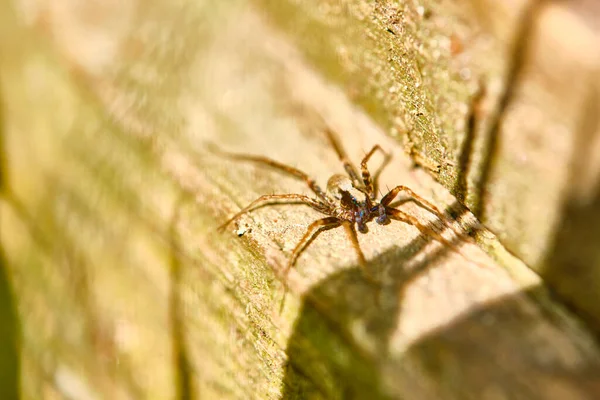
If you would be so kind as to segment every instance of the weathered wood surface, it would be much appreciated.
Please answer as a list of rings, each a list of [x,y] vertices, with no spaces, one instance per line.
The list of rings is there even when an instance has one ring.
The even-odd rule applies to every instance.
[[[387,2],[256,2],[159,2],[21,3],[0,9],[3,168],[2,241],[21,326],[20,384],[25,398],[461,398],[594,399],[599,395],[600,349],[588,329],[555,298],[550,298],[541,280],[497,241],[446,189],[454,188],[469,106],[481,74],[490,74],[490,96],[499,95],[510,52],[492,37],[506,38],[518,25],[489,22],[501,31],[486,32],[470,13],[459,14],[460,6],[407,3],[394,9]],[[381,175],[381,188],[402,183],[456,215],[463,238],[444,232],[459,251],[422,236],[415,228],[397,223],[382,227],[373,224],[360,240],[373,272],[382,282],[380,289],[365,279],[342,230],[325,231],[300,258],[296,269],[283,279],[281,273],[291,249],[317,214],[298,205],[260,209],[220,235],[215,227],[258,195],[273,192],[308,192],[302,184],[266,168],[227,160],[210,150],[209,142],[229,150],[263,154],[305,170],[322,184],[342,167],[322,136],[323,121],[337,131],[354,161],[377,142],[395,155]],[[535,242],[552,236],[538,224],[558,217],[565,180],[548,189],[554,173],[565,174],[571,147],[546,149],[546,139],[524,149],[519,141],[540,137],[515,114],[502,129],[529,134],[503,140],[507,152],[517,151],[539,160],[534,174],[526,164],[490,180],[490,188],[509,194],[527,184],[532,190],[509,199],[491,192],[486,217],[530,264],[544,253]],[[594,324],[595,294],[569,296],[592,315],[586,322]],[[580,121],[563,110],[544,119]],[[516,232],[508,215],[519,212],[522,229]],[[436,223],[418,208],[404,204],[422,220]],[[478,246],[464,237],[470,230],[477,230]],[[477,201],[467,189],[466,204]],[[468,176],[468,187],[476,187],[476,178]],[[392,127],[401,143],[387,135]],[[594,263],[586,271],[593,282]],[[519,246],[536,249],[533,256]],[[471,168],[479,173],[480,159]]]
[[[599,226],[600,126],[598,119],[600,108],[600,11],[595,1],[558,2],[539,0],[500,2],[474,2],[414,2],[378,1],[372,6],[353,1],[333,1],[316,8],[314,1],[262,3],[276,22],[329,79],[342,85],[355,103],[361,106],[391,136],[397,138],[414,162],[429,170],[442,184],[465,202],[488,228],[495,232],[504,245],[542,276],[548,284],[600,330],[600,265]],[[466,127],[470,99],[475,96],[480,81],[486,84],[486,94],[476,113],[476,125],[471,135]]]

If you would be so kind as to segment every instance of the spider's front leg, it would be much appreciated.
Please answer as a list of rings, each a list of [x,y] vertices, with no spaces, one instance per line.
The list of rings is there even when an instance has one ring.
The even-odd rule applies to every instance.
[[[375,175],[375,183],[372,179],[367,164],[369,160],[375,152],[375,151],[379,150],[385,157],[383,166],[380,167],[380,171],[386,165],[389,160],[389,154],[382,149],[380,145],[375,145],[364,157],[361,162],[361,169],[363,182],[367,195],[373,200],[375,199],[376,195],[375,191],[377,184],[376,180],[378,176],[377,172]]]
[[[439,242],[451,248],[456,249],[456,246],[445,238],[438,232],[421,223],[417,218],[402,211],[391,207],[385,207],[385,211],[388,216],[392,219],[400,221],[414,226],[424,235],[429,236],[433,238]]]
[[[437,207],[419,195],[409,188],[402,185],[400,185],[395,187],[391,190],[381,199],[380,204],[381,204],[387,207],[394,199],[399,193],[403,192],[407,194],[411,200],[415,202],[420,206],[428,210],[437,216],[441,219],[443,215]]]
[[[447,216],[443,213],[433,204],[417,194],[409,188],[403,185],[399,185],[392,189],[384,196],[380,202],[380,207],[383,206],[385,210],[396,210],[395,208],[387,207],[400,192],[406,193],[409,197],[408,201],[413,201],[422,208],[426,209],[437,217],[443,224],[445,226],[449,228],[456,234],[460,236],[464,236],[464,233],[455,229],[452,223]],[[385,220],[384,215],[379,217]]]
[[[400,210],[390,207],[385,207],[385,212],[390,218],[415,226],[423,234],[431,237],[460,254],[467,260],[473,262],[470,257],[459,248],[458,244],[445,238],[438,232],[421,223],[418,219]],[[487,268],[486,264],[481,264],[475,261],[476,264],[483,268]]]

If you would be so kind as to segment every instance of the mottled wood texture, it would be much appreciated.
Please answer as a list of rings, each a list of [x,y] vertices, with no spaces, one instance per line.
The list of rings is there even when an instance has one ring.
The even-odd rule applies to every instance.
[[[17,1],[0,5],[0,76],[2,131],[2,220],[3,271],[0,298],[8,326],[2,337],[20,352],[8,354],[1,370],[8,391],[20,389],[24,398],[385,399],[594,399],[599,397],[600,350],[591,329],[599,325],[597,228],[598,134],[597,92],[598,40],[591,5],[513,2],[501,7],[494,2],[288,1]],[[343,169],[322,132],[325,123],[338,133],[354,163],[376,143],[394,155],[381,175],[381,189],[403,183],[451,214],[456,235],[447,228],[443,234],[454,246],[446,246],[399,222],[382,227],[372,223],[359,240],[378,286],[366,280],[342,229],[328,230],[312,243],[286,278],[281,274],[292,248],[318,213],[297,204],[264,208],[244,217],[222,234],[215,228],[254,198],[267,193],[309,193],[305,185],[268,168],[223,158],[211,148],[265,155],[306,171],[321,184]],[[412,203],[400,206],[434,229],[441,224]],[[549,296],[545,276],[561,296]],[[375,170],[382,160],[379,156],[370,163]],[[465,205],[482,218],[482,226]]]

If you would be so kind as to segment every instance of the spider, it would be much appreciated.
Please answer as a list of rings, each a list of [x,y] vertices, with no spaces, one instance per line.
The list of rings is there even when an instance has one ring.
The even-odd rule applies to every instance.
[[[311,223],[301,239],[294,248],[284,271],[284,275],[294,266],[301,253],[322,231],[343,226],[357,255],[359,263],[368,274],[366,260],[358,242],[357,231],[364,234],[368,232],[367,223],[374,219],[379,225],[386,225],[393,219],[415,226],[423,233],[431,236],[442,243],[453,246],[438,233],[420,223],[418,219],[390,205],[395,198],[401,193],[408,195],[410,200],[437,216],[440,220],[444,220],[439,209],[406,186],[400,185],[393,188],[378,201],[376,201],[376,176],[373,180],[367,164],[375,152],[380,151],[387,161],[390,155],[377,144],[361,160],[361,177],[348,158],[344,150],[330,129],[326,129],[325,133],[330,143],[343,165],[347,175],[337,174],[330,177],[325,191],[307,174],[295,168],[262,156],[224,153],[234,159],[254,162],[272,167],[304,181],[316,196],[315,198],[300,194],[275,194],[263,195],[253,201],[225,222],[218,228],[221,230],[244,214],[266,205],[283,202],[304,204],[327,216]]]

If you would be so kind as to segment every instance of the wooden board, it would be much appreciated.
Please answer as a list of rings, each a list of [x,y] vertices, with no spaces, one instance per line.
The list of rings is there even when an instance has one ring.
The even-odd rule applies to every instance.
[[[177,5],[159,1],[142,3],[39,4],[34,8],[2,9],[1,76],[5,181],[1,228],[9,277],[21,326],[20,384],[24,398],[406,398],[491,398],[596,399],[600,356],[593,334],[562,303],[550,297],[540,278],[502,247],[497,238],[479,223],[426,168],[415,168],[415,160],[387,132],[379,120],[305,53],[260,2],[193,2]],[[309,193],[305,185],[267,168],[226,159],[211,148],[215,145],[230,151],[263,154],[306,171],[323,186],[331,175],[344,170],[323,135],[324,123],[336,131],[355,164],[376,143],[394,155],[381,174],[380,190],[402,183],[455,216],[443,234],[454,245],[446,246],[406,224],[369,225],[369,233],[358,238],[379,286],[367,280],[342,229],[323,232],[301,256],[287,277],[281,275],[292,249],[317,213],[298,205],[267,207],[245,217],[221,234],[215,228],[257,196],[268,193]],[[439,226],[438,220],[409,202],[400,206],[424,222]],[[456,86],[463,106],[469,103],[469,90]],[[467,236],[477,230],[477,246]],[[376,169],[382,158],[375,158],[370,165]]]

